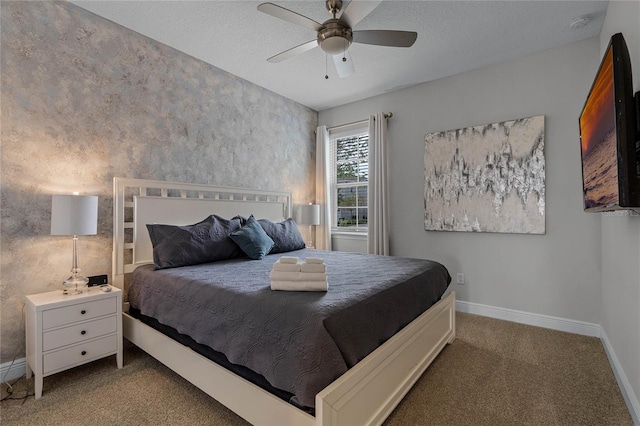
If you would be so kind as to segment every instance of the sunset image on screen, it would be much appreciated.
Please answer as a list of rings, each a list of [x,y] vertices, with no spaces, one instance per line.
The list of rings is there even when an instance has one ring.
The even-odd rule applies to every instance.
[[[607,53],[580,118],[580,129],[583,166],[583,184],[585,208],[618,204],[618,170],[617,165],[613,75],[613,54],[611,46]]]

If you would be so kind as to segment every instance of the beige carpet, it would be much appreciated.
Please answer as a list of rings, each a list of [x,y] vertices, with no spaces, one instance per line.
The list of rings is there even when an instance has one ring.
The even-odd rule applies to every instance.
[[[414,425],[632,425],[632,421],[616,382],[599,339],[581,336],[465,314],[457,313],[457,339],[444,350],[386,422],[387,426]],[[243,425],[247,423],[134,346],[125,344],[125,364],[123,369],[117,370],[114,356],[75,369],[45,378],[43,398],[37,401],[31,396],[24,400],[6,400],[0,404],[0,421],[4,425]],[[15,385],[12,397],[21,397],[27,390],[33,394],[33,382],[22,379]],[[6,386],[2,387],[2,397],[6,396]]]

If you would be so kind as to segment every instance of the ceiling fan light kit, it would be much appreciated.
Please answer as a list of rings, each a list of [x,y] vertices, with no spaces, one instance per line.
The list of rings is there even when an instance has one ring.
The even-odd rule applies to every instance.
[[[330,55],[343,54],[350,46],[353,40],[352,30],[349,28],[342,27],[337,20],[331,19],[336,22],[327,22],[325,28],[318,32],[317,40],[318,44],[323,51]]]
[[[353,0],[349,3],[338,19],[337,14],[342,10],[343,0],[326,0],[325,7],[333,17],[321,24],[307,17],[272,3],[263,3],[258,6],[258,10],[264,13],[313,30],[317,32],[316,39],[287,50],[269,58],[268,61],[274,63],[283,61],[318,46],[329,55],[333,56],[338,75],[343,78],[352,74],[354,69],[348,54],[348,50],[352,43],[357,43],[393,47],[411,47],[417,38],[417,32],[390,30],[379,30],[353,31],[352,28],[378,6],[383,1],[363,1]]]

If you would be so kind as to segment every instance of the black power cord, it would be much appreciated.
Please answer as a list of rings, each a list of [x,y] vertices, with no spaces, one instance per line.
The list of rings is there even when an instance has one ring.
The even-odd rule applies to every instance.
[[[13,383],[9,383],[9,381],[5,381],[6,377],[14,364],[20,349],[18,349],[15,354],[10,364],[2,378],[2,382],[7,385],[7,395],[1,398],[0,399],[0,403],[9,400],[22,400],[23,404],[29,396],[34,396],[35,393],[29,395],[28,389],[24,396],[20,397],[16,397],[12,396],[14,391],[13,386],[19,382],[26,375],[23,375],[16,379]],[[25,304],[22,304],[21,317],[22,318],[20,328],[23,329],[24,325],[24,314]]]
[[[36,395],[33,393],[29,393],[27,389],[25,396],[13,396],[14,391],[13,386],[18,383],[21,379],[25,377],[24,375],[17,379],[12,383],[4,382],[7,386],[7,395],[6,395],[0,399],[0,403],[5,401],[22,400],[22,405],[30,397]]]

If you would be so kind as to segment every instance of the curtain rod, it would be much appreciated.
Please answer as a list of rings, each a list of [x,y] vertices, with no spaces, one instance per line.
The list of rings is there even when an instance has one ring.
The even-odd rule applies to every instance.
[[[344,124],[339,125],[332,127],[326,129],[329,131],[333,131],[346,127],[354,125],[364,124],[368,122],[370,120],[367,119]],[[391,112],[387,112],[389,113],[384,113],[384,117],[388,119],[393,117],[393,113]],[[315,129],[313,133],[316,133]]]

